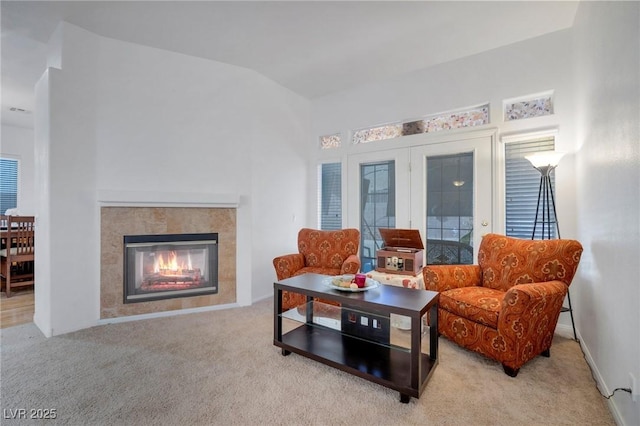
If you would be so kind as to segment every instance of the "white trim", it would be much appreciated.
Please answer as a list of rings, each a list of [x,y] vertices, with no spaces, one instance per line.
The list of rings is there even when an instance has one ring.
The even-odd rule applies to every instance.
[[[207,207],[218,208],[238,208],[240,201],[239,195],[235,194],[199,193],[173,192],[136,191],[100,190],[97,193],[97,199],[100,204],[105,207],[114,206],[137,207],[199,207],[203,208]]]
[[[605,382],[597,367],[597,365],[583,340],[579,330],[577,332],[577,338],[585,359],[590,368],[593,377],[595,381],[598,392],[605,395],[611,395],[611,392]],[[607,399],[607,404],[616,424],[621,425],[625,425],[624,418],[621,413],[619,407],[617,406],[614,398]]]
[[[170,317],[179,315],[195,313],[199,313],[220,310],[235,308],[239,308],[241,306],[236,303],[232,303],[230,304],[225,304],[200,307],[166,311],[135,315],[126,316],[111,318],[105,318],[97,320],[97,325],[103,325],[128,322],[142,320],[166,317]]]

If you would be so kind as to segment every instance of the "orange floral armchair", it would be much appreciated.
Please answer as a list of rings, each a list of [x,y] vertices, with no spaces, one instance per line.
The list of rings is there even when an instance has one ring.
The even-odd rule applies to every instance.
[[[489,233],[482,239],[478,255],[478,265],[434,265],[423,268],[423,275],[426,289],[440,292],[438,325],[439,333],[461,346],[501,362],[505,372],[512,377],[516,376],[521,366],[538,355],[550,356],[550,347],[563,302],[578,266],[583,249],[578,241],[565,239],[547,240],[524,240]]]
[[[309,273],[315,273],[327,275],[356,274],[360,268],[360,260],[357,254],[359,249],[360,233],[358,229],[348,229],[328,231],[304,228],[299,231],[298,238],[298,247],[299,253],[285,255],[274,258],[273,262],[278,280]],[[299,294],[283,291],[283,309],[289,309],[305,303],[305,297]]]

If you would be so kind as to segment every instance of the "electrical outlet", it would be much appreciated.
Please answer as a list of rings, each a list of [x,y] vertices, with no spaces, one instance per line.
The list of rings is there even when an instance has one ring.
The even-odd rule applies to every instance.
[[[632,402],[636,402],[640,401],[640,390],[638,387],[636,379],[633,373],[629,373],[629,377],[630,385],[632,396]]]

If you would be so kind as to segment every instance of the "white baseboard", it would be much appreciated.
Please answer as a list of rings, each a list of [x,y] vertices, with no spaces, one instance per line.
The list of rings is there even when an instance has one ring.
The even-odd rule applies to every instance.
[[[607,396],[612,393],[606,384],[595,363],[586,344],[583,341],[579,332],[577,332],[580,346],[586,361],[590,368],[597,385],[598,391]],[[615,403],[615,400],[611,398],[607,400],[607,404],[616,424],[618,425],[627,426],[618,408]],[[569,325],[567,328],[572,329]]]
[[[184,309],[150,313],[120,317],[99,319],[96,325],[102,325],[120,323],[155,318],[168,317],[186,314],[196,313],[228,309],[241,307],[236,303],[232,303],[230,304],[225,304],[201,307]]]

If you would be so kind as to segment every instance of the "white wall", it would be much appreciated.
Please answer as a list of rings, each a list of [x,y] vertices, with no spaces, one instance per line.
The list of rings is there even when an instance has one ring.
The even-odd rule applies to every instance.
[[[420,70],[375,84],[366,85],[314,100],[312,106],[314,144],[318,143],[317,136],[342,131],[344,137],[351,130],[395,121],[414,119],[437,113],[490,102],[491,106],[491,124],[499,127],[501,132],[512,132],[520,130],[562,124],[560,131],[570,133],[565,128],[572,124],[571,100],[572,94],[570,30],[564,30],[440,65]],[[503,99],[555,89],[556,103],[556,115],[504,123],[501,112]],[[571,138],[567,138],[561,143],[570,143]]]
[[[19,160],[19,170],[18,207],[19,213],[26,215],[33,215],[35,211],[34,182],[35,177],[34,160],[34,129],[4,124],[2,124],[0,132],[0,156]]]
[[[254,97],[254,107],[260,110],[252,124],[251,162],[247,166],[252,179],[251,186],[252,219],[251,224],[253,247],[251,262],[253,277],[253,301],[273,295],[273,283],[276,278],[272,259],[286,253],[297,252],[297,236],[299,229],[309,225],[304,221],[308,213],[307,200],[307,182],[306,177],[310,155],[307,143],[310,131],[309,102],[281,88],[276,83],[266,83],[252,88],[251,92]]]
[[[52,317],[39,325],[47,335],[47,323],[51,325],[50,335],[94,325],[99,318],[99,213],[97,193],[105,191],[174,192],[200,194],[236,194],[240,200],[238,211],[238,303],[245,304],[272,292],[273,268],[256,268],[251,265],[269,265],[279,243],[278,236],[294,233],[290,211],[305,217],[304,187],[291,182],[304,182],[308,155],[304,149],[304,137],[309,134],[309,109],[307,101],[250,70],[224,64],[101,37],[68,24],[62,24],[51,45],[61,52],[61,70],[49,70],[48,96],[41,100],[43,110],[49,102],[50,128],[43,146],[49,149],[49,205],[43,204],[42,214],[49,216],[48,227],[44,232],[51,244],[48,261],[50,282],[40,285],[49,286]],[[36,296],[36,315],[45,302]],[[279,206],[270,201],[275,198],[280,201]],[[285,151],[287,156],[273,155]]]
[[[96,175],[95,112],[95,86],[90,82],[95,78],[98,40],[85,31],[73,26],[59,26],[52,40],[50,63],[61,64],[63,70],[50,67],[36,87],[36,107],[35,134],[37,178],[36,186],[38,225],[38,251],[36,262],[37,289],[35,293],[35,308],[34,321],[46,336],[58,334],[94,325],[98,315],[99,299],[99,268],[96,262],[99,258],[96,217],[98,210],[95,200]]]
[[[636,2],[581,2],[574,25],[576,108],[578,149],[576,163],[578,236],[585,250],[576,281],[576,302],[580,308],[576,313],[583,345],[603,389],[608,394],[618,387],[630,387],[628,374],[633,372],[640,387],[640,129],[640,4]],[[634,404],[629,393],[617,392],[610,402],[618,424],[640,425],[640,402]]]

